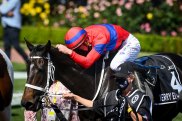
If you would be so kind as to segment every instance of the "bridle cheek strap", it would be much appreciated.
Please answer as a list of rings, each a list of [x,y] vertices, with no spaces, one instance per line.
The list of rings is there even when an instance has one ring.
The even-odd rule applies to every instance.
[[[51,79],[53,82],[55,80],[54,75],[55,68],[51,60],[50,61],[50,56],[48,53],[48,59],[49,57],[48,62],[48,67],[47,71],[48,69],[47,76],[47,83],[45,89],[46,87],[47,94],[49,91],[49,80]]]
[[[26,83],[25,86],[26,87],[27,87],[37,90],[45,92],[47,92],[48,94],[49,90],[49,81],[51,78],[52,81],[56,80],[54,78],[54,74],[55,68],[53,64],[50,59],[50,55],[48,52],[48,57],[45,58],[45,57],[36,56],[30,57],[34,59],[44,58],[48,60],[48,64],[47,75],[47,82],[45,88],[40,87]]]

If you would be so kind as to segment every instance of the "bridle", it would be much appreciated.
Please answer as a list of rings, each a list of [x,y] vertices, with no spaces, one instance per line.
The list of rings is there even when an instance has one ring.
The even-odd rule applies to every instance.
[[[50,58],[50,54],[48,52],[47,57],[35,56],[31,56],[30,59],[41,59],[39,58],[47,59],[48,60],[47,73],[47,82],[45,87],[43,88],[39,86],[34,85],[27,83],[26,82],[25,87],[27,87],[40,91],[47,93],[49,92],[49,85],[50,87],[49,82],[51,78],[52,81],[56,80],[54,78],[54,74],[55,68]]]

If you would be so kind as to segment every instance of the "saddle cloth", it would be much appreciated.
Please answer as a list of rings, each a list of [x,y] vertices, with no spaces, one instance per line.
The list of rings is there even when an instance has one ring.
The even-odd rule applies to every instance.
[[[178,72],[175,65],[172,61],[171,59],[166,56],[162,55],[153,55],[149,57],[147,56],[139,58],[139,60],[142,62],[140,63],[149,66],[159,66],[160,68],[157,72],[157,81],[155,87],[153,91],[154,99],[154,104],[156,105],[160,105],[172,103],[176,103],[176,102],[179,98],[180,91],[182,90],[182,85],[179,76]]]

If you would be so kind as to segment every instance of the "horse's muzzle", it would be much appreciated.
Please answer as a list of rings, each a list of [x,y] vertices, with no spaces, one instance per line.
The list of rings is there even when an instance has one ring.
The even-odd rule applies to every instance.
[[[41,102],[34,103],[31,101],[23,101],[22,99],[21,104],[24,108],[25,107],[26,110],[37,111],[41,108]]]

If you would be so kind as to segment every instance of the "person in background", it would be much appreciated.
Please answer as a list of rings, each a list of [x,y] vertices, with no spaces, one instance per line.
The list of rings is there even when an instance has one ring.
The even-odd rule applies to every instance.
[[[28,56],[27,55],[21,47],[19,42],[21,26],[21,13],[20,15],[21,0],[3,0],[1,5],[0,6],[0,13],[2,14],[1,19],[2,24],[3,28],[3,34],[4,48],[5,52],[10,59],[11,57],[11,46],[15,46],[14,47],[18,53],[22,56],[25,62],[29,61],[28,60]],[[11,15],[7,15],[10,14],[11,12]]]
[[[94,101],[88,100],[77,95],[72,93],[66,93],[62,96],[66,99],[73,99],[87,107],[93,107],[94,110],[102,115],[103,115],[105,120],[114,121],[119,121],[124,119],[126,121],[152,121],[152,101],[150,97],[140,90],[134,86],[135,77],[134,72],[136,70],[141,73],[145,73],[145,69],[135,65],[134,63],[130,62],[124,62],[124,63],[120,65],[121,69],[120,71],[115,73],[115,79],[117,83],[118,87],[118,89],[107,93],[105,97],[102,99],[96,100]]]
[[[69,55],[71,59],[72,59],[77,63],[84,68],[90,68],[101,56],[106,54],[107,52],[111,52],[116,51],[115,57],[112,60],[110,64],[110,68],[115,71],[119,71],[120,69],[119,65],[126,61],[132,61],[137,58],[138,55],[140,51],[140,44],[138,40],[130,33],[118,25],[108,24],[99,24],[95,25],[91,25],[83,29],[84,28],[78,27],[73,27],[69,29],[65,36],[65,42],[66,46],[61,44],[57,44],[56,46],[60,52],[64,53]],[[81,50],[87,52],[87,54],[86,55],[80,54],[76,50]]]

